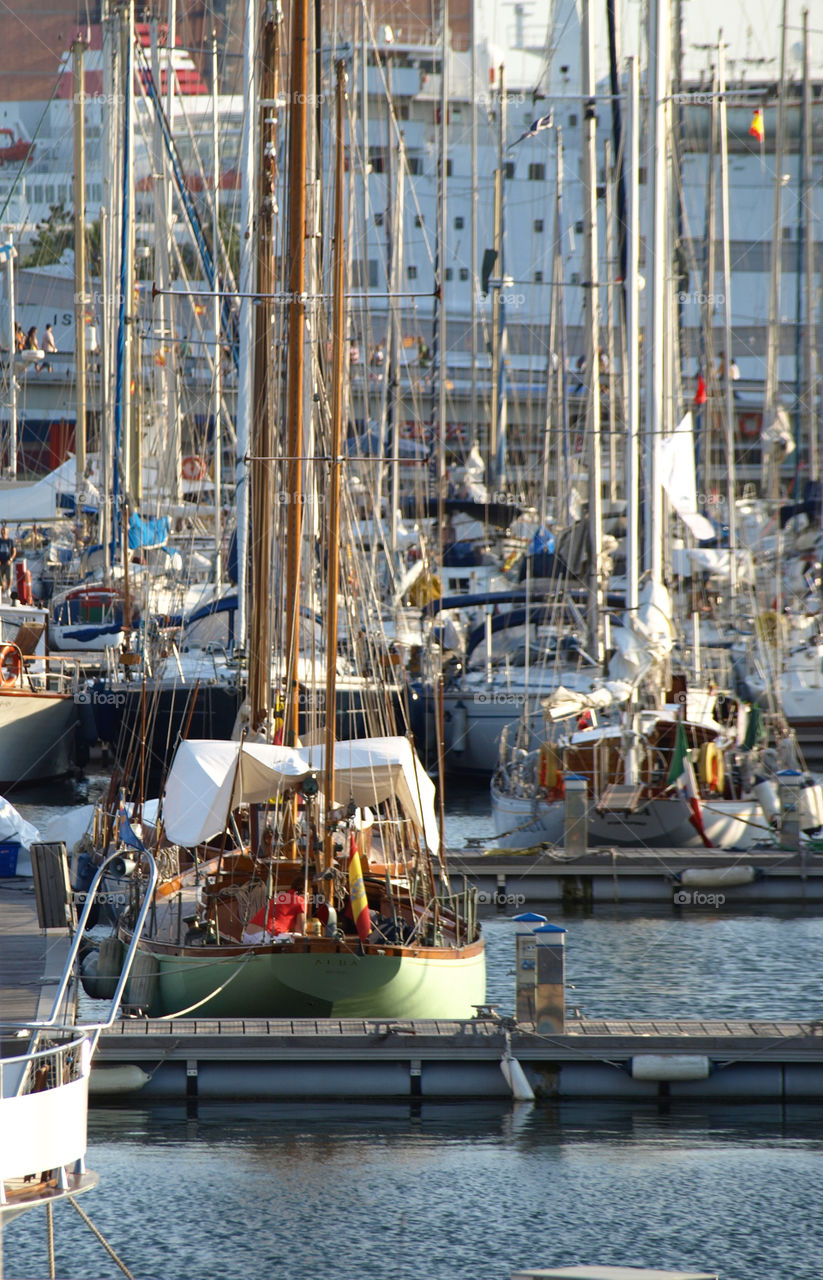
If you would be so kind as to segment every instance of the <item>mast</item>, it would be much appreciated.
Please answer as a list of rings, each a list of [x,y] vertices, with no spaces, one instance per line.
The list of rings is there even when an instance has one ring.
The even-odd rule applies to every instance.
[[[584,284],[587,288],[586,303],[586,367],[588,372],[587,423],[589,474],[589,561],[590,589],[588,601],[588,640],[590,651],[600,664],[603,660],[603,593],[600,560],[602,541],[602,485],[601,428],[598,345],[599,274],[596,189],[597,181],[594,39],[590,10],[592,0],[584,0],[581,34],[584,103],[583,108],[584,264]]]
[[[15,275],[14,270],[14,261],[17,253],[11,230],[8,234],[8,252],[6,260],[7,270],[8,302],[9,366],[9,391],[10,395],[9,414],[9,473],[12,479],[16,479],[17,466],[18,413],[17,398],[18,387],[15,364],[17,346],[16,339]]]
[[[86,464],[86,262],[85,243],[85,93],[84,70],[85,42],[79,38],[72,44],[74,80],[74,216],[76,411],[75,438],[76,494],[76,511],[79,519],[84,487]]]
[[[648,108],[649,195],[652,201],[649,226],[647,259],[652,286],[647,290],[649,310],[646,328],[646,390],[645,419],[646,435],[645,450],[647,506],[644,536],[644,562],[654,584],[662,582],[662,491],[659,483],[656,446],[662,435],[664,422],[664,329],[666,250],[666,105],[668,93],[668,33],[666,0],[651,0],[648,83]]]
[[[732,360],[730,225],[728,163],[728,137],[725,62],[725,47],[720,32],[718,44],[718,76],[721,178],[721,206],[723,258],[724,326],[724,382],[727,450],[728,519],[730,556],[730,590],[733,599],[737,586],[736,551],[736,491],[735,424],[731,370]]]
[[[628,159],[629,193],[627,240],[627,272],[625,282],[625,293],[627,305],[627,379],[625,479],[627,511],[626,516],[626,610],[632,616],[637,609],[639,601],[638,576],[640,553],[638,533],[640,396],[639,345],[639,307],[638,284],[640,237],[639,161],[640,149],[640,105],[638,61],[632,56],[628,61],[629,95],[629,155]]]
[[[296,0],[291,15],[291,45],[289,159],[290,192],[288,222],[288,342],[287,365],[287,448],[286,452],[288,548],[286,571],[286,632],[287,654],[284,718],[284,743],[294,745],[298,730],[299,689],[298,672],[302,521],[302,466],[304,431],[304,345],[306,314],[306,252],[305,237],[306,215],[308,64],[309,46],[309,0]],[[334,715],[334,708],[327,708],[327,715]]]
[[[779,85],[778,89],[773,187],[773,203],[770,272],[767,334],[766,371],[764,394],[763,427],[768,428],[775,420],[778,401],[779,294],[782,271],[782,196],[783,186],[782,177],[785,125],[787,0],[782,2]],[[777,457],[772,457],[769,479],[770,495],[775,501],[779,495],[780,466]],[[766,479],[764,458],[764,484]]]
[[[260,99],[258,104],[261,112],[257,244],[257,282],[260,298],[255,313],[253,440],[250,469],[251,514],[252,597],[248,693],[251,731],[268,737],[270,727],[271,683],[271,562],[273,542],[273,469],[274,445],[271,407],[269,401],[269,361],[272,339],[272,307],[274,251],[275,171],[275,124],[278,29],[273,7],[268,5],[262,34]]]
[[[489,477],[493,486],[500,487],[505,483],[505,472],[501,465],[505,450],[504,398],[502,394],[503,364],[503,338],[504,312],[502,296],[504,270],[503,251],[504,152],[506,131],[505,69],[501,63],[498,73],[497,167],[494,173],[494,224],[493,228],[494,278],[490,283],[492,290],[492,350],[489,461]]]
[[[812,108],[809,51],[808,10],[803,9],[802,14],[803,48],[803,84],[801,193],[800,206],[802,233],[798,232],[798,242],[802,249],[805,299],[803,337],[803,373],[808,441],[808,473],[810,481],[816,481],[819,476],[815,364],[814,283],[814,212],[809,207],[809,189],[812,178]]]
[[[343,405],[343,356],[345,329],[344,175],[344,107],[346,74],[343,61],[336,63],[336,138],[334,192],[334,209],[332,353],[332,400],[329,490],[327,598],[325,765],[324,867],[331,867],[333,863],[331,810],[334,806],[334,764],[337,636],[339,575],[339,503]]]
[[[255,263],[253,225],[255,190],[255,152],[256,86],[255,63],[257,8],[255,0],[246,0],[243,52],[244,113],[240,161],[243,178],[241,200],[239,295],[239,359],[236,427],[235,484],[238,617],[237,644],[244,649],[248,638],[247,590],[250,492],[248,461],[252,407],[252,384],[251,380],[254,321],[253,293],[255,285]]]
[[[221,303],[218,267],[218,257],[220,241],[220,228],[219,224],[220,198],[219,134],[218,121],[218,57],[217,34],[215,29],[212,33],[212,148],[213,152],[212,231],[212,254],[214,266],[214,291],[212,305],[212,319],[214,335],[213,405],[212,410],[214,441],[213,481],[214,485],[214,548],[215,558],[214,575],[215,589],[219,591],[222,581],[222,424],[221,420],[222,402]]]

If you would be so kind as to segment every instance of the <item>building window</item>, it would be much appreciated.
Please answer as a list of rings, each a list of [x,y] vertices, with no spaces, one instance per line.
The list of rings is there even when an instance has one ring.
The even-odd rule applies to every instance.
[[[416,214],[414,219],[414,223],[415,227],[419,228],[423,226],[424,222],[423,218],[420,214]]]
[[[531,163],[528,167],[528,179],[532,181],[541,181],[545,180],[545,165],[542,163]]]
[[[544,230],[544,219],[536,219],[533,225],[535,233],[542,233]]]
[[[374,218],[374,222],[376,226],[382,226],[384,221],[384,212],[375,212],[373,216]]]
[[[423,161],[421,156],[407,156],[407,164],[409,175],[419,176],[423,174]]]
[[[507,161],[505,167],[505,178],[511,180],[515,177],[515,161]]]
[[[462,230],[465,225],[465,221],[463,216],[456,216],[454,220],[454,228],[457,230]]]
[[[543,283],[543,272],[539,270],[534,272],[534,283]]]
[[[451,281],[453,277],[453,270],[450,266],[445,269],[445,277],[446,281]]]
[[[575,233],[582,235],[584,231],[584,224],[583,220],[580,220],[575,223]]]
[[[451,177],[453,173],[453,165],[451,159],[446,159],[446,177]]]
[[[412,264],[407,267],[407,278],[412,279],[417,279],[417,266]]]
[[[460,268],[459,277],[461,281],[468,281],[469,277],[469,270],[466,268]]]
[[[569,127],[571,128],[576,127],[578,122],[578,118],[576,113],[570,113],[569,118]]]

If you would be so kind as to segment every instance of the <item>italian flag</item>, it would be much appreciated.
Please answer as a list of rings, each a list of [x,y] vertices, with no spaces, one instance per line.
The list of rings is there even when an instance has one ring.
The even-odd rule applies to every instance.
[[[699,792],[693,767],[689,755],[689,746],[685,728],[682,721],[678,721],[674,748],[667,780],[668,785],[674,785],[685,793],[691,812],[690,820],[700,836],[704,845],[709,848],[714,847],[705,832],[700,804]]]
[[[348,871],[350,896],[352,913],[361,942],[365,943],[371,931],[370,916],[359,854],[356,849],[355,836],[353,831],[350,836],[350,847]]]

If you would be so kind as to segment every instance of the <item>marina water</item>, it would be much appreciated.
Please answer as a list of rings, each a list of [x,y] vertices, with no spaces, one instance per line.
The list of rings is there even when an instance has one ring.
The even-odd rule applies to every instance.
[[[823,1272],[823,1225],[819,1212],[823,1147],[823,1107],[563,1104],[441,1104],[245,1103],[233,1106],[140,1105],[91,1110],[88,1164],[102,1177],[82,1206],[138,1280],[255,1279],[274,1274],[302,1280],[361,1280],[505,1280],[517,1267],[589,1262],[716,1270],[723,1280],[816,1280]],[[567,1003],[587,1017],[819,1018],[823,1009],[819,959],[823,945],[823,920],[808,911],[735,911],[724,903],[712,909],[633,912],[624,908],[550,918],[567,926]],[[57,1275],[93,1280],[122,1274],[69,1205],[55,1209]],[[514,901],[484,909],[488,952],[488,998],[503,1012],[513,1011]],[[48,1275],[44,1214],[26,1214],[4,1232],[5,1275],[24,1278]],[[449,844],[488,834],[488,798],[482,787],[454,799],[446,822]],[[31,820],[42,821],[49,811],[14,800]]]

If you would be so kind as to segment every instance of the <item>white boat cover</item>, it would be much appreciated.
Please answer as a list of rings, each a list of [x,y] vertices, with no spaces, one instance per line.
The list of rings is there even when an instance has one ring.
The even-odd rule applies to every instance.
[[[265,803],[271,797],[303,780],[311,771],[298,752],[290,748],[268,744],[243,742],[228,740],[183,740],[178,747],[165,787],[163,803],[163,822],[167,838],[174,843],[187,847],[193,847],[223,832],[232,809],[243,803]]]
[[[439,849],[439,830],[435,810],[435,786],[426,773],[409,740],[400,736],[336,742],[334,755],[336,799],[341,803],[352,798],[359,807],[374,806],[394,796],[404,813],[424,836],[428,847],[433,853]],[[325,768],[325,745],[303,747],[299,753],[311,764],[313,771],[319,772]]]
[[[627,701],[633,691],[633,686],[629,682],[612,681],[587,691],[576,691],[560,684],[542,703],[544,714],[552,721],[558,721],[577,715],[586,710],[604,710]]]
[[[262,743],[239,742],[211,740],[185,740],[179,744],[166,784],[163,802],[163,824],[168,840],[190,848],[222,833],[232,809],[243,803],[265,804],[271,797],[300,783],[312,773],[323,773],[325,750],[321,745],[296,749]],[[340,742],[335,744],[336,798],[342,802],[351,796],[359,807],[373,806],[394,796],[434,852],[438,847],[438,830],[434,807],[434,788],[407,739],[396,737]]]

